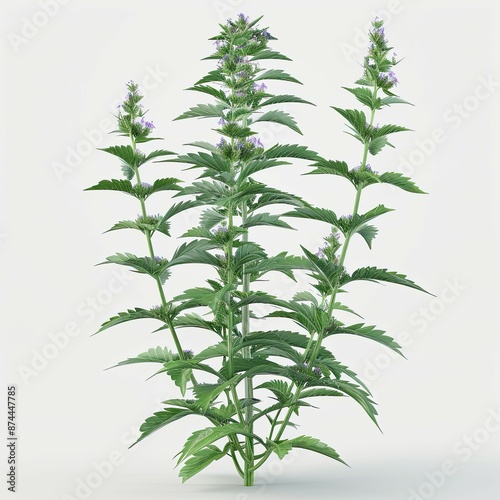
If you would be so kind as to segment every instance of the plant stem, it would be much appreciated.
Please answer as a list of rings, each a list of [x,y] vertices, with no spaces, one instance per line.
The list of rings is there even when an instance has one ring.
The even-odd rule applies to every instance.
[[[244,482],[244,486],[252,486],[254,481],[254,474],[252,469],[254,464],[254,443],[252,437],[246,436],[245,440],[246,444],[245,448],[248,459],[245,463]],[[252,421],[253,413],[253,405],[248,403],[253,399],[253,381],[251,377],[245,377],[245,398],[247,405],[245,408],[245,421],[249,431],[253,433],[253,425]],[[242,307],[242,337],[243,341],[249,335],[250,329],[250,315],[249,306],[247,305]],[[250,289],[250,277],[246,270],[245,264],[242,271],[242,290],[244,294],[249,293]],[[242,227],[246,224],[248,213],[246,201],[242,203]],[[243,357],[247,359],[251,359],[251,348],[248,346],[243,348]],[[245,232],[242,237],[242,243],[248,243],[248,232]]]
[[[178,354],[180,359],[184,359],[184,353],[180,341],[171,320],[165,320],[173,339]],[[150,258],[154,259],[155,255],[150,230],[146,229],[144,233],[146,237]],[[161,281],[159,277],[155,277],[162,305],[165,309],[167,306],[167,302]],[[140,198],[141,212],[143,218],[147,218],[147,212],[144,198]],[[134,167],[134,171],[138,185],[142,183],[138,167]],[[130,133],[130,138],[134,152],[136,148],[136,141]],[[197,383],[196,378],[192,374],[191,380],[195,386]]]
[[[324,337],[324,333],[322,330],[318,335],[313,351],[309,359],[308,368],[311,369],[313,367],[319,353]],[[339,268],[343,267],[349,245],[353,234],[349,233],[344,242],[338,264]],[[274,440],[280,439],[293,412],[293,406],[291,406],[288,411]],[[359,183],[357,190],[353,210],[353,217],[358,213],[361,196],[361,193],[364,187],[363,183]],[[339,287],[338,281],[332,292],[329,304],[328,313],[329,317],[331,317]],[[369,149],[369,142],[365,142],[360,170],[365,170]],[[302,386],[299,385],[293,399],[297,401],[300,397]],[[373,124],[376,109],[372,109],[369,124],[370,128]],[[308,358],[308,351],[312,345],[312,336],[304,354],[304,359]],[[373,102],[375,102],[378,88],[375,84],[373,94]],[[268,458],[266,456],[254,467],[257,468]]]

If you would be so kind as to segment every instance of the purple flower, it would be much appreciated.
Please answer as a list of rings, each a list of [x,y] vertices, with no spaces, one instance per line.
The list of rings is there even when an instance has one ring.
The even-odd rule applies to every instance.
[[[158,256],[154,256],[153,258],[156,262],[160,263],[164,261],[165,259],[162,257]]]
[[[246,95],[246,93],[245,92],[241,90],[237,90],[235,93],[235,96],[238,97],[245,97]]]
[[[212,229],[211,231],[213,235],[224,234],[225,234],[229,231],[228,230],[227,226],[220,225]]]
[[[257,148],[264,148],[264,146],[260,139],[254,136],[253,136],[249,139],[249,143],[256,147]]]
[[[379,79],[388,83],[388,84],[396,86],[399,83],[397,78],[394,72],[392,71],[388,71],[390,72],[383,72],[379,73]]]
[[[267,89],[267,87],[264,82],[260,84],[254,83],[254,90],[257,92],[265,92]]]
[[[314,373],[315,375],[320,377],[322,374],[321,369],[318,367],[314,367],[312,371],[313,371],[313,375]]]
[[[145,182],[141,182],[141,186],[144,188],[149,188],[153,186],[149,183]]]
[[[315,254],[318,258],[322,259],[326,257],[326,255],[324,251],[325,249],[321,247],[320,246]]]
[[[225,119],[221,117],[218,121],[217,124],[221,126],[226,125],[226,123],[227,123]]]
[[[217,148],[222,149],[227,144],[226,141],[224,137],[221,137],[220,141],[216,145]]]
[[[263,29],[262,34],[268,41],[271,37],[271,34],[266,30],[264,30]]]
[[[238,16],[238,18],[246,23],[250,22],[249,21],[249,17],[244,15],[245,14],[241,13]]]

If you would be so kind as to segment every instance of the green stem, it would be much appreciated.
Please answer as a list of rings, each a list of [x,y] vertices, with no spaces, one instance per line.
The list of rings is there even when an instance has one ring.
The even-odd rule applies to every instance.
[[[254,481],[254,473],[252,469],[254,462],[254,443],[252,437],[246,436],[245,443],[248,460],[245,464],[244,481],[244,486],[252,486]],[[251,377],[245,377],[245,398],[247,401],[247,406],[245,408],[245,421],[248,428],[249,432],[253,432],[253,425],[252,421],[253,415],[253,404],[248,404],[253,398],[253,381]],[[242,337],[243,341],[249,335],[250,329],[250,316],[249,305],[242,307]],[[243,294],[249,293],[250,289],[250,276],[246,271],[246,266],[243,266],[242,287]],[[247,203],[243,201],[242,208],[242,227],[246,224],[248,214]],[[243,348],[243,357],[247,359],[251,359],[251,348],[248,346]],[[245,232],[242,237],[243,244],[248,242],[248,232]]]
[[[184,353],[180,341],[171,320],[165,320],[165,322],[168,327],[174,342],[180,360],[184,359]],[[160,278],[156,277],[155,279],[159,293],[162,305],[165,309],[167,306],[167,301]],[[150,258],[154,259],[155,255],[151,235],[151,231],[146,229],[144,233],[146,237]],[[144,219],[147,217],[147,212],[144,198],[140,198],[141,212]],[[142,183],[138,167],[134,167],[134,171],[138,185]],[[134,151],[136,148],[136,143],[134,138],[130,133],[130,138]],[[197,385],[197,380],[193,374],[191,378],[193,385]]]
[[[324,337],[324,332],[318,332],[318,337],[314,346],[314,349],[309,359],[308,369],[313,367],[319,353]],[[351,240],[352,234],[348,233],[344,242],[338,264],[341,269],[344,264],[348,248]],[[364,186],[361,182],[357,189],[353,210],[353,217],[358,213],[361,195]],[[293,407],[290,407],[277,435],[274,440],[280,439],[293,412]],[[328,313],[329,317],[331,317],[339,287],[338,281],[332,292],[329,304]],[[369,142],[365,142],[364,147],[362,161],[360,166],[360,170],[365,170],[369,149]],[[298,386],[294,397],[295,401],[299,400],[302,387]],[[371,128],[373,124],[376,109],[372,109],[369,124]],[[308,359],[308,351],[313,343],[310,341],[304,354],[304,359]],[[376,99],[378,87],[374,86],[374,102]],[[264,459],[261,459],[262,464]]]

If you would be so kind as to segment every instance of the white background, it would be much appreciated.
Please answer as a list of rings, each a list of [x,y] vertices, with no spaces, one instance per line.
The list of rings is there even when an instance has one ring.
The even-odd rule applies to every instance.
[[[409,500],[421,498],[495,500],[500,488],[500,341],[497,319],[499,173],[494,157],[500,82],[497,53],[499,16],[495,1],[383,1],[331,2],[221,0],[176,2],[123,0],[47,2],[46,15],[41,3],[21,0],[3,7],[2,215],[0,225],[2,356],[2,390],[15,383],[18,394],[18,499],[158,499],[175,492],[177,498],[305,498]],[[177,393],[167,377],[145,381],[155,368],[143,365],[103,371],[116,362],[170,341],[147,322],[130,323],[90,338],[104,320],[127,307],[148,307],[159,302],[150,279],[95,264],[117,251],[145,252],[143,239],[128,232],[101,234],[119,220],[136,217],[135,201],[114,193],[83,193],[83,189],[102,179],[120,177],[119,164],[97,148],[114,144],[118,138],[107,135],[110,119],[131,78],[144,86],[146,106],[166,149],[187,153],[185,142],[218,139],[207,121],[171,121],[205,97],[184,91],[213,67],[213,61],[199,61],[214,49],[207,39],[218,33],[218,23],[241,12],[257,18],[279,39],[273,46],[294,60],[282,65],[305,85],[269,83],[270,92],[289,91],[317,104],[285,108],[297,118],[303,138],[286,129],[262,126],[261,135],[264,144],[295,142],[307,145],[326,157],[360,163],[360,145],[344,133],[344,122],[329,106],[356,106],[354,98],[341,89],[359,77],[368,24],[376,14],[387,20],[386,33],[402,62],[397,68],[398,93],[416,106],[396,106],[379,114],[381,122],[401,123],[415,131],[394,137],[395,150],[384,151],[371,162],[374,169],[407,172],[429,195],[413,195],[384,186],[370,187],[362,201],[362,211],[381,203],[398,210],[379,219],[380,232],[370,253],[362,241],[354,242],[346,265],[376,265],[403,272],[434,294],[436,298],[407,289],[367,284],[352,286],[345,302],[405,344],[406,359],[394,358],[380,346],[349,337],[329,344],[341,360],[351,366],[368,382],[379,405],[381,434],[356,404],[349,401],[318,401],[321,409],[301,412],[299,432],[321,438],[336,449],[352,469],[305,451],[272,462],[257,473],[255,489],[244,489],[229,460],[217,463],[181,487],[172,457],[201,422],[194,419],[175,423],[128,451],[142,421]],[[320,177],[300,178],[306,164],[298,162],[261,178],[342,214],[351,211],[353,192],[343,180]],[[298,224],[302,233],[262,231],[256,233],[267,249],[299,251],[299,242],[313,249],[321,243],[325,226]],[[144,181],[160,176],[193,177],[176,164],[148,165]],[[190,277],[177,271],[165,290],[169,296],[202,278],[193,267]],[[200,332],[183,332],[182,344],[195,349],[208,341]],[[177,242],[158,238],[158,253],[170,255]],[[151,211],[163,211],[170,204],[167,195],[158,195]],[[175,237],[194,220],[180,216],[174,226]],[[5,409],[1,410],[0,440],[6,440]],[[289,285],[277,278],[273,291],[290,292]],[[6,482],[0,486],[1,496],[7,498]]]

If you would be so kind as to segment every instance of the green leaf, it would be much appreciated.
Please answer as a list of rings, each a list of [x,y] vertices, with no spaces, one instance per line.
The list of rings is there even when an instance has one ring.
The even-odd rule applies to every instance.
[[[275,59],[291,61],[291,59],[284,55],[276,51],[271,50],[267,49],[263,49],[265,50],[261,50],[251,58],[252,61],[263,60]]]
[[[374,326],[369,326],[362,323],[346,326],[340,324],[335,321],[332,326],[325,329],[325,336],[329,336],[339,334],[346,334],[360,336],[377,342],[391,349],[404,357],[401,351],[401,346],[391,337],[387,335],[385,331],[379,330]]]
[[[113,179],[110,180],[101,180],[98,184],[91,187],[85,189],[85,191],[96,190],[104,190],[117,191],[121,192],[135,196],[135,191],[132,183],[128,180],[119,179],[121,180]]]
[[[413,106],[414,105],[409,102],[404,100],[397,96],[394,95],[388,96],[381,99],[381,106],[388,106],[392,104],[402,103],[403,104],[408,104]]]
[[[189,479],[194,476],[207,467],[213,462],[222,458],[227,454],[231,444],[227,443],[223,451],[214,445],[210,445],[193,454],[193,456],[186,461],[179,473],[179,475],[182,479],[182,483],[186,482]]]
[[[146,156],[140,160],[139,165],[142,165],[156,158],[162,157],[164,156],[175,155],[176,153],[166,150],[161,149],[163,150],[156,150],[150,153]]]
[[[382,136],[374,139],[369,142],[368,150],[370,154],[375,156],[376,155],[387,145],[394,147],[389,142],[386,136]]]
[[[254,388],[255,390],[260,389],[267,389],[272,392],[280,403],[286,403],[290,400],[291,396],[291,388],[289,384],[285,381],[281,380],[270,380],[272,381],[265,382]]]
[[[385,282],[397,284],[405,286],[427,293],[429,293],[414,282],[406,278],[406,275],[374,267],[363,267],[365,268],[360,268],[353,272],[352,275],[345,274],[342,278],[340,284],[342,285],[354,281],[362,280],[378,282]]]
[[[199,206],[201,204],[195,200],[190,200],[188,201],[182,201],[178,203],[172,205],[165,214],[159,221],[159,225],[163,225],[166,221],[170,220],[173,216],[186,210],[192,208]]]
[[[147,309],[139,308],[129,309],[125,312],[120,312],[116,314],[118,315],[112,317],[101,325],[101,328],[95,333],[99,333],[109,328],[117,325],[122,323],[138,319],[159,319],[155,312]]]
[[[372,247],[372,242],[378,232],[378,229],[372,225],[371,225],[366,224],[359,227],[356,232],[362,236],[371,250]]]
[[[132,168],[137,167],[138,163],[140,157],[131,146],[127,145],[122,145],[120,146],[113,146],[106,148],[101,148],[99,149],[119,158],[127,165]]]
[[[198,86],[206,83],[217,82],[224,82],[225,78],[221,70],[215,70],[211,71],[204,77],[197,82],[196,81],[195,86]]]
[[[189,118],[200,118],[219,117],[223,117],[223,111],[229,107],[225,104],[199,104],[198,106],[192,107],[186,112],[174,119],[174,121]]]
[[[156,413],[151,417],[147,418],[145,422],[140,426],[141,435],[137,441],[130,446],[130,448],[134,446],[145,438],[152,434],[154,432],[169,424],[186,416],[194,413],[192,410],[179,408],[167,408],[164,410]]]
[[[259,75],[254,79],[255,81],[264,80],[281,80],[301,84],[301,82],[282,70],[278,69],[274,69],[272,70],[268,70],[263,73]]]
[[[228,99],[226,95],[223,90],[219,89],[206,85],[196,85],[187,89],[188,90],[195,91],[207,94],[212,96],[226,103],[228,103]]]
[[[273,96],[260,103],[260,107],[274,104],[287,103],[302,103],[306,104],[315,105],[313,103],[302,99],[295,96],[287,94],[282,94],[284,95],[279,95]]]
[[[317,387],[315,388],[307,389],[300,391],[300,398],[317,397],[322,397],[326,396],[333,397],[345,397],[345,394],[339,391],[332,389],[324,387]]]
[[[259,159],[253,160],[244,164],[241,169],[240,174],[238,177],[238,182],[240,183],[245,180],[254,173],[274,167],[284,165],[290,165],[290,162],[283,161],[279,161],[276,159]]]
[[[353,88],[341,87],[354,95],[358,101],[368,107],[372,110],[379,109],[381,98],[374,99],[373,93],[370,89],[364,88]]]
[[[160,347],[158,347],[149,349],[147,352],[142,353],[135,357],[120,362],[116,365],[110,368],[132,364],[148,362],[164,363],[170,361],[172,361],[173,357],[172,353],[169,349]]]
[[[285,112],[280,110],[274,110],[267,112],[258,118],[254,120],[254,123],[261,122],[272,122],[280,124],[288,127],[298,133],[302,135],[302,133],[298,127],[296,121],[292,117],[292,116]]]
[[[386,172],[378,176],[380,181],[380,182],[390,184],[409,192],[423,194],[427,194],[414,184],[414,182],[409,178],[398,172]]]
[[[355,185],[353,181],[352,177],[349,172],[349,168],[346,162],[342,161],[337,161],[327,160],[321,159],[312,165],[315,169],[307,173],[306,175],[321,174],[327,174],[341,176],[347,179]]]
[[[193,360],[198,361],[203,361],[207,359],[211,359],[217,357],[228,357],[228,348],[226,342],[220,342],[220,343],[210,346],[198,353],[194,356]],[[236,351],[236,345],[235,347],[235,353]]]
[[[292,444],[289,440],[285,440],[277,442],[273,442],[269,440],[268,443],[270,446],[273,452],[277,454],[281,461],[292,449]]]
[[[179,455],[178,463],[180,463],[188,457],[196,454],[202,449],[224,437],[237,434],[242,434],[252,436],[245,428],[242,424],[228,424],[218,427],[211,427],[196,431],[189,437]]]
[[[344,109],[332,106],[332,108],[340,114],[349,122],[350,126],[349,128],[355,132],[353,136],[363,143],[367,137],[369,132],[369,126],[367,122],[365,113],[361,111],[353,109]]]
[[[287,212],[282,216],[301,218],[320,221],[325,222],[333,226],[338,227],[339,225],[339,221],[336,215],[332,210],[313,207],[297,207],[293,211]]]
[[[336,451],[318,439],[308,436],[301,436],[286,441],[288,446],[292,448],[300,448],[309,450],[326,456],[347,465],[340,457]],[[284,441],[278,442],[278,446],[283,446]]]
[[[246,223],[241,226],[247,228],[257,226],[272,226],[285,228],[289,229],[293,229],[289,224],[281,220],[280,215],[273,215],[269,213],[259,213],[250,216],[247,218]]]
[[[266,159],[275,158],[284,158],[288,157],[297,158],[313,161],[316,161],[320,159],[319,155],[316,152],[309,149],[305,146],[301,146],[296,144],[287,144],[285,145],[277,144],[264,152],[263,155]]]
[[[165,282],[169,275],[167,268],[169,262],[165,259],[158,261],[149,257],[139,257],[130,253],[118,253],[112,256],[107,257],[106,261],[100,264],[114,263],[127,266],[133,268],[135,272],[148,275],[154,278],[159,278],[163,284]]]
[[[174,321],[174,326],[177,328],[199,328],[208,330],[216,333],[221,336],[221,327],[214,322],[203,319],[200,315],[194,313],[190,313],[185,315],[177,317]],[[201,353],[195,357],[201,356]]]
[[[197,401],[200,406],[204,410],[208,408],[215,398],[217,398],[221,393],[232,385],[235,384],[239,377],[237,375],[231,379],[217,384],[199,383],[193,386],[193,391],[197,398]]]

